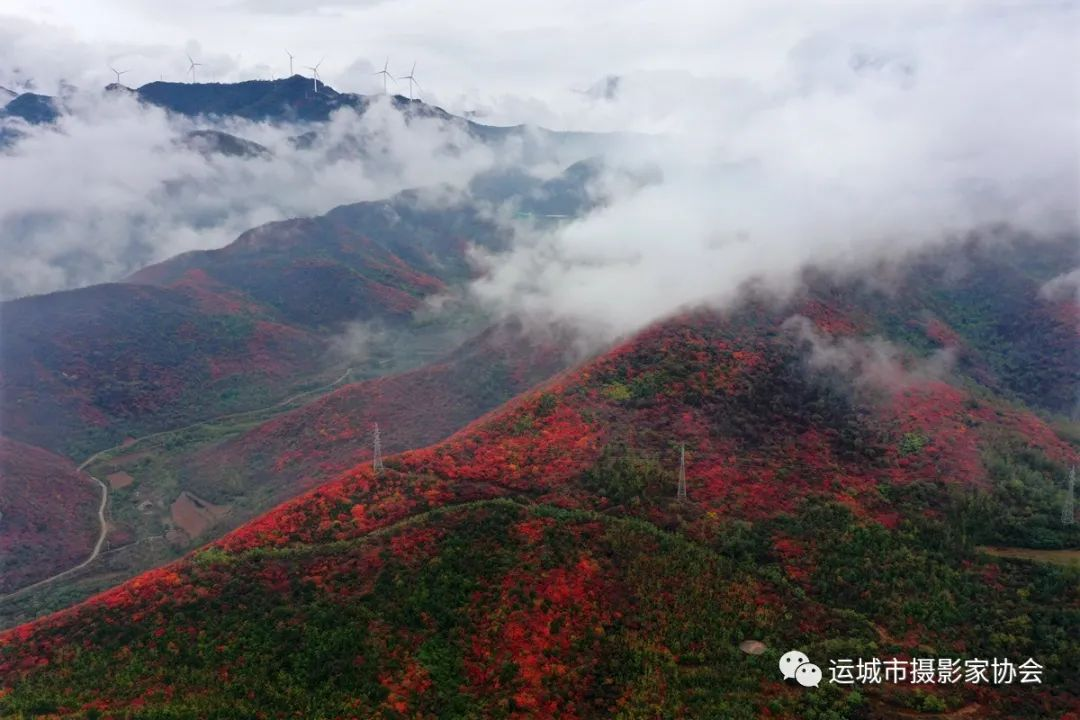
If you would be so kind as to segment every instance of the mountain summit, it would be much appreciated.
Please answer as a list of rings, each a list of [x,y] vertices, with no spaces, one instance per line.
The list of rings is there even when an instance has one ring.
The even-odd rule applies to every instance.
[[[1050,367],[1056,340],[1018,349],[994,338],[1016,331],[1006,307],[1022,308],[1040,338],[1074,331],[1075,304],[1039,300],[1039,278],[1071,249],[969,249],[935,264],[972,268],[965,277],[909,266],[894,298],[861,284],[810,278],[808,290],[783,304],[752,296],[731,311],[687,311],[531,391],[434,446],[387,458],[382,471],[364,464],[265,515],[177,563],[145,574],[72,609],[0,635],[0,712],[241,717],[288,712],[309,717],[473,717],[884,718],[971,716],[999,719],[1061,717],[1073,707],[1074,670],[1080,659],[1068,632],[1080,602],[1074,578],[1062,567],[1001,559],[982,545],[1076,547],[1079,530],[1061,524],[1058,501],[1067,466],[1080,460],[1074,441],[1020,402],[1047,407],[1013,372],[1018,367]],[[792,647],[823,665],[836,658],[1029,658],[1045,670],[1043,685],[896,683],[852,689],[825,683],[812,691],[782,682],[776,661]],[[1069,362],[1046,377],[1069,384],[1080,366]],[[984,302],[986,278],[995,278],[993,306]],[[685,471],[686,499],[676,498],[676,477]],[[749,638],[761,654],[743,652]]]
[[[276,80],[254,80],[235,83],[193,83],[153,82],[134,90],[141,100],[179,114],[191,116],[230,116],[259,121],[325,121],[337,109],[348,106],[363,114],[373,101],[373,97],[341,92],[319,81],[317,91],[311,78],[294,75],[288,78]],[[420,114],[438,115],[449,119],[449,113],[426,105],[417,100],[412,101],[400,96],[393,96],[392,101],[396,107],[414,110]]]

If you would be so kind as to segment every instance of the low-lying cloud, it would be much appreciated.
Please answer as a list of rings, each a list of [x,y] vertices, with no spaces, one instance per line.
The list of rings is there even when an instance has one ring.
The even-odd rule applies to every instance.
[[[1031,234],[1077,233],[1079,83],[1074,57],[1077,10],[1074,3],[913,2],[871,7],[829,2],[686,4],[648,3],[635,8],[562,2],[521,11],[493,1],[444,17],[422,0],[408,8],[393,3],[355,4],[346,16],[409,22],[408,53],[419,55],[425,97],[455,98],[451,110],[480,109],[490,118],[566,128],[649,132],[653,139],[627,138],[610,163],[658,167],[660,181],[646,185],[607,183],[603,208],[552,230],[520,230],[511,252],[476,256],[485,273],[469,294],[495,313],[570,324],[602,344],[693,303],[725,304],[749,281],[782,294],[792,291],[805,265],[852,273],[985,226],[1003,224]],[[323,212],[340,203],[383,197],[408,186],[457,185],[490,166],[515,160],[436,126],[405,127],[387,107],[359,119],[349,113],[335,117],[322,145],[302,150],[288,140],[302,130],[238,122],[222,128],[270,148],[271,159],[207,158],[171,140],[198,125],[128,103],[85,96],[86,109],[20,143],[16,156],[2,158],[0,205],[0,293],[12,295],[113,279],[142,264],[185,250],[223,245],[242,231],[267,220]],[[83,81],[106,74],[102,46],[87,42],[37,42],[30,28],[5,33],[19,59],[43,74]],[[254,65],[287,62],[282,51],[260,34],[234,59],[195,52],[227,80],[249,77]],[[351,42],[319,72],[345,89],[371,89],[384,54],[357,59]],[[182,75],[182,48],[150,46],[107,47],[109,58],[171,58],[167,74]],[[317,38],[319,50],[343,23],[311,13],[287,31]],[[156,8],[173,23],[217,15],[218,3]],[[340,151],[359,133],[381,151],[365,157]],[[237,34],[235,6],[219,19],[232,40]],[[601,93],[580,92],[607,76],[619,77]],[[133,74],[146,74],[147,63],[132,62]]]
[[[460,126],[430,118],[409,121],[387,101],[378,101],[362,117],[347,108],[335,114],[310,144],[297,145],[295,137],[313,128],[305,125],[278,125],[230,120],[213,127],[264,146],[270,153],[247,157],[205,151],[205,143],[182,142],[186,134],[209,124],[171,116],[121,93],[85,94],[70,97],[69,110],[54,127],[22,128],[26,134],[0,158],[3,178],[0,206],[0,297],[11,297],[116,280],[145,265],[185,251],[221,247],[246,230],[270,221],[322,213],[341,204],[386,197],[406,188],[429,185],[464,186],[475,174],[500,162],[501,152],[470,139]]]
[[[1040,4],[1023,7],[962,6],[891,13],[888,26],[863,19],[806,35],[792,45],[785,66],[770,81],[753,83],[737,78],[710,77],[660,106],[630,76],[620,83],[609,110],[655,117],[666,129],[663,142],[645,154],[662,169],[663,181],[619,197],[604,208],[555,232],[528,235],[510,254],[480,257],[487,273],[473,288],[476,297],[497,309],[577,324],[603,343],[692,304],[730,302],[748,281],[782,295],[795,289],[800,271],[808,264],[834,272],[854,272],[987,226],[1006,225],[1034,235],[1077,234],[1078,152],[1076,121],[1080,114],[1075,66],[1075,13],[1063,5]],[[627,147],[626,155],[642,155],[638,148]]]
[[[1040,296],[1045,299],[1054,302],[1072,301],[1080,304],[1080,267],[1057,276],[1044,284],[1040,289]]]
[[[811,370],[834,372],[851,379],[858,386],[867,386],[893,391],[930,380],[945,379],[956,363],[956,349],[948,348],[935,351],[925,358],[915,358],[884,338],[833,337],[819,331],[812,321],[802,315],[794,315],[785,321],[781,328],[794,335],[807,349],[806,362]]]

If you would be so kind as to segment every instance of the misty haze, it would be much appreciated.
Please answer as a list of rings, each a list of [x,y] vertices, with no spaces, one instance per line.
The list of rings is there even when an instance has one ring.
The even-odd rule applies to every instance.
[[[789,718],[793,719],[1074,718],[1080,710],[1080,538],[1075,503],[1080,427],[1080,10],[1073,1],[913,2],[551,3],[533,6],[427,0],[96,2],[8,0],[0,23],[0,716],[24,718]]]

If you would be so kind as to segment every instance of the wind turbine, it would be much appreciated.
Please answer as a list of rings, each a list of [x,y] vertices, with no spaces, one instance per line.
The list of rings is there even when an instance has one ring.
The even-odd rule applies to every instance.
[[[110,70],[116,75],[116,84],[119,85],[121,76],[129,72],[129,70],[119,71],[114,68],[110,66]]]
[[[314,66],[305,66],[313,72],[314,91],[318,94],[318,69],[323,61],[324,57]]]
[[[290,66],[289,76],[291,77],[293,74],[293,64],[294,56],[286,48],[285,51],[289,58]]]
[[[384,69],[372,74],[377,75],[383,75],[384,90],[384,94],[388,93],[387,92],[387,78],[396,81],[393,77],[388,71],[388,56],[384,65]]]
[[[195,68],[204,64],[197,62],[189,55],[187,55],[190,63],[189,68],[191,75],[192,83],[195,83]]]
[[[415,60],[409,74],[397,79],[407,79],[409,82],[409,96],[410,102],[413,98],[413,84],[422,89],[419,83],[414,76],[416,64]]]

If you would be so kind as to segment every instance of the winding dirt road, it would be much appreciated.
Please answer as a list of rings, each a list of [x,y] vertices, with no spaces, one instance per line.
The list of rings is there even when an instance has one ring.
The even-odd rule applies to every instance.
[[[83,472],[85,468],[105,454],[124,448],[129,448],[141,442],[172,433],[192,429],[204,425],[263,412],[291,404],[301,398],[331,389],[346,380],[353,370],[349,366],[341,376],[329,384],[307,391],[296,394],[266,407],[235,413],[226,414],[174,429],[157,432],[123,442],[115,446],[96,452],[85,460],[76,468],[76,472]],[[46,578],[25,586],[5,595],[0,595],[0,603],[9,600],[83,569],[99,557],[108,532],[108,524],[105,514],[108,502],[108,485],[90,474],[87,476],[100,486],[102,493],[98,514],[100,527],[98,537],[90,556],[79,564]]]
[[[98,510],[98,516],[100,525],[98,537],[91,554],[87,559],[75,566],[49,577],[18,589],[6,595],[0,596],[0,602],[9,599],[56,580],[82,569],[95,560],[99,555],[106,539],[108,528],[105,514],[108,498],[108,490],[107,485],[97,478],[87,475],[101,487],[101,501]],[[85,464],[77,469],[81,471]]]

